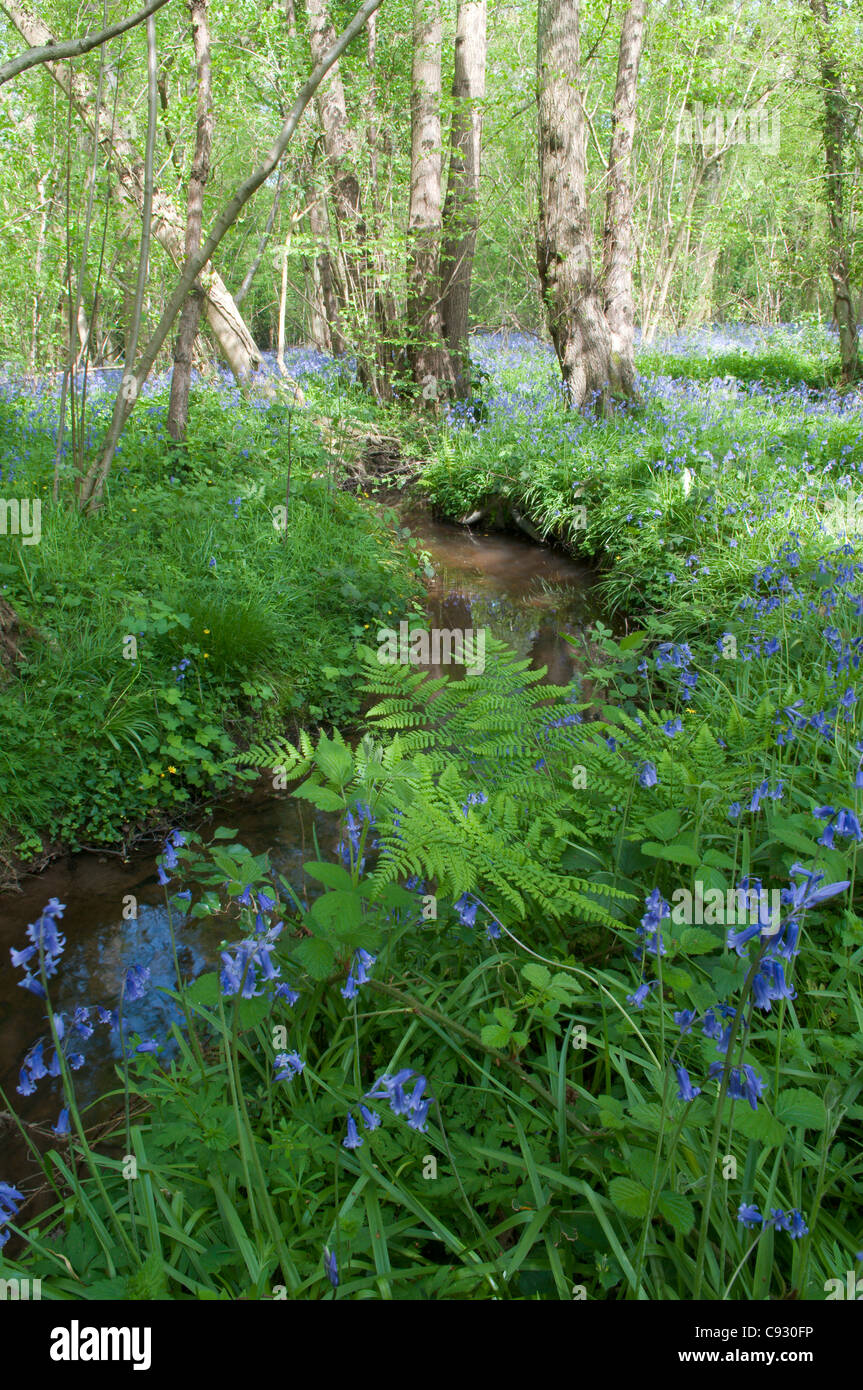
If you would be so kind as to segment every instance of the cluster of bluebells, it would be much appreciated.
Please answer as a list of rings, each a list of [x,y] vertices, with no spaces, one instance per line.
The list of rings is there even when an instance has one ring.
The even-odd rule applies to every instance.
[[[176,830],[172,830],[165,841],[160,861],[157,866],[157,879],[160,885],[166,887],[171,881],[169,870],[173,872],[178,867],[179,861],[176,851],[186,844],[186,838],[182,833]],[[180,895],[188,897],[190,893]]]
[[[781,800],[784,794],[784,784],[782,780],[778,780],[775,786],[771,788],[768,780],[764,779],[754,790],[749,798],[747,808],[750,813],[755,814],[759,811],[761,802],[766,799],[776,801]],[[741,801],[734,801],[728,808],[728,818],[733,821],[738,819],[742,812],[743,808]]]
[[[767,945],[759,948],[758,967],[752,980],[752,1002],[758,1008],[768,1013],[774,1001],[795,998],[795,992],[785,977],[785,962],[792,962],[798,951],[802,914],[845,891],[850,885],[848,881],[824,884],[824,874],[811,871],[796,862],[790,869],[790,884],[780,895],[785,910],[781,922],[773,923],[760,880],[743,877],[736,889],[744,902],[755,900],[757,906],[751,913],[751,921],[739,930],[729,927],[726,946],[743,958],[753,937],[767,937]],[[701,1015],[701,1034],[713,1041],[722,1060],[709,1064],[708,1079],[726,1078],[727,1094],[731,1099],[746,1100],[754,1111],[764,1091],[764,1081],[749,1064],[728,1068],[727,1058],[737,1011],[729,1004],[719,1003]],[[670,915],[670,906],[655,887],[645,901],[646,911],[637,932],[643,943],[634,949],[635,958],[642,961],[645,954],[660,956],[666,953],[662,937],[662,920]],[[686,1103],[702,1094],[683,1065],[675,1066],[678,1083],[677,1098]],[[652,988],[658,988],[659,980],[643,980],[626,1001],[638,1009],[644,1008]],[[682,1036],[690,1033],[699,1016],[693,1010],[683,1009],[672,1016]]]
[[[14,968],[24,970],[24,978],[17,983],[40,998],[47,997],[40,975],[47,979],[56,975],[66,941],[57,924],[65,910],[65,905],[52,897],[36,921],[27,927],[26,935],[30,944],[20,950],[10,948],[11,961]]]
[[[754,1229],[760,1225],[771,1226],[776,1230],[787,1232],[792,1239],[798,1239],[808,1234],[809,1229],[801,1212],[795,1208],[786,1212],[781,1209],[771,1209],[768,1216],[763,1216],[756,1205],[744,1203],[739,1208],[737,1219],[746,1229]]]
[[[182,683],[185,679],[187,669],[191,663],[191,658],[182,658],[178,664],[171,667],[172,671],[176,672],[176,683]]]
[[[488,800],[487,795],[483,792],[468,793],[466,802],[462,806],[462,810],[465,817],[468,816],[470,807],[474,805],[479,805],[486,804]]]
[[[69,1021],[63,1012],[51,1011],[52,1034],[38,1038],[26,1054],[19,1072],[17,1092],[24,1097],[32,1096],[43,1079],[62,1079],[65,1071],[79,1071],[85,1064],[85,1056],[79,1049],[80,1042],[91,1038],[97,1025],[105,1025],[112,1034],[121,1030],[121,1013],[96,1005],[77,1005]],[[55,976],[66,942],[56,925],[66,907],[53,897],[36,922],[26,928],[30,944],[21,950],[10,948],[13,966],[25,969],[25,978],[19,983],[42,999],[47,997],[42,983],[32,972],[40,956],[45,979]],[[125,973],[121,1003],[137,1001],[144,996],[151,975],[147,966],[131,965]],[[61,1138],[70,1132],[69,1110],[64,1106],[53,1132]],[[153,1041],[137,1044],[135,1052],[157,1051],[158,1043]]]
[[[370,971],[376,962],[376,957],[360,947],[355,953],[345,986],[341,987],[341,994],[347,1000],[353,1000],[357,997],[358,987],[367,983],[370,978]]]
[[[406,1120],[408,1126],[413,1130],[424,1133],[427,1125],[427,1119],[432,1099],[431,1095],[425,1094],[426,1078],[417,1074],[411,1069],[405,1068],[392,1075],[384,1073],[366,1094],[365,1099],[387,1100],[393,1114]],[[349,1113],[347,1119],[347,1137],[342,1141],[345,1148],[356,1149],[364,1143],[353,1115]],[[363,1125],[368,1130],[375,1130],[381,1123],[380,1115],[362,1103],[359,1108]],[[415,1077],[413,1085],[408,1088],[407,1083]]]
[[[9,1238],[11,1232],[3,1229],[9,1222],[17,1217],[19,1205],[24,1201],[23,1195],[18,1189],[0,1180],[0,1250],[5,1245]]]
[[[345,867],[349,869],[356,867],[360,875],[365,871],[365,856],[361,856],[361,847],[365,825],[372,828],[377,823],[370,806],[364,803],[358,803],[355,810],[348,809],[345,819],[345,833],[338,843],[336,848]],[[373,842],[372,848],[376,847],[377,842]]]
[[[256,934],[243,940],[221,955],[222,965],[220,979],[222,994],[229,999],[238,996],[244,999],[250,999],[264,994],[268,983],[279,979],[281,967],[272,960],[276,942],[283,929],[283,923],[279,922],[268,928],[259,913],[257,918],[258,928]]]

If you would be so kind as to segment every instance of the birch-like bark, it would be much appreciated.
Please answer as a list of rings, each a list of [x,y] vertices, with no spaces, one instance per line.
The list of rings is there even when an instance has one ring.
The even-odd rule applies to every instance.
[[[188,0],[196,63],[197,81],[196,142],[187,195],[187,222],[185,240],[186,261],[190,260],[200,248],[202,229],[204,193],[210,170],[213,129],[213,117],[211,75],[211,55],[208,10],[209,0]],[[203,294],[193,287],[183,305],[175,347],[167,425],[168,432],[176,442],[184,439],[187,427],[193,351],[203,308]]]
[[[845,212],[845,185],[844,152],[847,130],[848,99],[844,91],[838,60],[835,52],[826,0],[809,0],[815,22],[823,106],[823,133],[826,163],[826,198],[830,236],[829,274],[833,290],[833,312],[839,335],[842,385],[849,385],[861,378],[857,331],[858,327],[851,286],[851,258]]]
[[[96,130],[101,143],[116,172],[120,194],[142,214],[144,203],[144,173],[143,162],[129,133],[104,110],[96,114],[94,96],[89,79],[66,63],[46,60],[45,65],[52,78],[71,100],[79,114],[91,130]],[[260,364],[261,355],[228,290],[216,271],[209,266],[201,276],[201,287],[205,295],[207,320],[220,348],[236,377],[241,380]],[[177,267],[183,263],[185,252],[185,222],[169,198],[157,187],[153,191],[153,235]],[[46,25],[15,0],[2,0],[1,7],[28,43],[45,47],[55,42]]]
[[[632,194],[631,171],[636,115],[637,83],[645,20],[645,0],[631,0],[624,16],[621,32],[612,120],[603,244],[603,276],[604,308],[611,335],[611,351],[616,372],[631,395],[635,390],[634,341]]]
[[[444,333],[453,366],[456,394],[464,398],[470,391],[470,370],[468,352],[469,307],[473,264],[477,235],[481,159],[482,105],[484,99],[487,37],[487,0],[459,0],[455,48],[449,170],[443,216],[443,243],[441,256],[442,316]]]
[[[91,513],[100,506],[103,488],[112,464],[120,434],[134,407],[140,391],[189,291],[248,202],[278,166],[306,109],[324,78],[373,13],[380,7],[382,0],[366,0],[360,9],[314,70],[299,92],[282,130],[261,165],[241,183],[219,214],[203,246],[186,264],[166,305],[156,329],[143,352],[131,381],[125,381],[115,400],[114,410],[101,457],[94,462],[85,479],[79,496],[81,506]]]
[[[411,90],[411,172],[408,229],[408,288],[407,301],[408,355],[414,380],[421,388],[424,401],[434,404],[452,377],[448,354],[444,348],[439,292],[439,265],[442,222],[442,158],[440,112],[442,24],[438,0],[413,0],[413,52]]]
[[[586,124],[582,99],[578,0],[539,0],[537,61],[538,83],[540,190],[537,258],[546,316],[568,398],[576,409],[595,401],[606,410],[610,396],[626,386],[613,378],[610,328],[604,313],[602,292],[593,268],[591,227],[586,185]]]

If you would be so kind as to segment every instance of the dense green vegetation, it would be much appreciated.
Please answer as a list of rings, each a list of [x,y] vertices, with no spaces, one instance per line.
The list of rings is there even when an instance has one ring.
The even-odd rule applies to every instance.
[[[12,496],[42,498],[42,540],[32,547],[17,537],[6,550],[0,570],[3,597],[15,608],[21,627],[17,661],[0,693],[0,718],[6,731],[0,756],[3,843],[10,858],[37,856],[46,842],[76,845],[129,841],[156,816],[176,816],[192,798],[213,797],[243,775],[235,760],[250,738],[307,720],[350,721],[359,708],[355,647],[370,627],[408,610],[415,592],[410,558],[394,558],[392,527],[335,485],[331,462],[312,419],[266,400],[266,409],[201,392],[193,403],[189,433],[180,450],[165,439],[163,391],[129,430],[105,508],[92,526],[77,511],[50,503],[56,448],[50,408],[41,413],[15,399],[1,406],[3,440],[0,463]],[[283,526],[289,476],[289,526]]]
[[[492,496],[517,503],[540,529],[605,561],[609,608],[627,617],[625,636],[595,627],[580,687],[551,689],[495,643],[483,676],[429,684],[407,666],[380,667],[371,648],[350,647],[376,700],[356,747],[326,733],[291,746],[274,722],[261,724],[244,765],[303,775],[297,794],[344,819],[340,861],[306,865],[322,894],[305,904],[226,828],[208,844],[172,833],[160,863],[178,942],[185,918],[226,913],[224,967],[181,991],[189,1024],[170,1039],[130,1038],[120,1077],[147,1112],[121,1124],[118,1139],[138,1168],[88,1150],[65,1052],[66,1118],[85,1160],[74,1175],[59,1150],[50,1162],[78,1200],[37,1221],[29,1252],[6,1266],[49,1278],[54,1297],[323,1297],[337,1261],[340,1298],[717,1298],[824,1297],[858,1250],[862,930],[855,870],[860,832],[860,575],[853,484],[862,464],[858,403],[783,387],[693,388],[644,376],[644,408],[612,421],[574,420],[559,399],[547,351],[485,341],[478,349],[487,374],[483,401],[444,432],[420,482],[441,509],[455,516]],[[763,936],[708,906],[740,886],[782,893],[779,934]],[[307,525],[343,535],[357,504],[309,492]],[[119,488],[154,500],[159,444],[140,438],[140,465]],[[268,547],[250,584],[274,583],[264,507],[254,525]],[[372,533],[361,583],[384,604]],[[239,460],[210,464],[213,486],[234,493]],[[700,918],[675,910],[697,882],[707,896]],[[790,345],[751,343],[751,361],[792,353]],[[230,559],[231,519],[217,530],[219,565]]]

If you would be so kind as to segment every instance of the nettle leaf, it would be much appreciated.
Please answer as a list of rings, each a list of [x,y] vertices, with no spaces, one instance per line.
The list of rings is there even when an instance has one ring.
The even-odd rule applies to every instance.
[[[804,1088],[791,1088],[782,1092],[776,1105],[776,1115],[778,1120],[785,1125],[801,1125],[807,1128],[820,1130],[825,1128],[827,1121],[827,1115],[824,1103],[820,1096]]]
[[[326,931],[335,931],[341,928],[349,929],[361,926],[363,919],[363,906],[361,896],[353,890],[336,889],[322,895],[313,902],[305,918],[307,924],[313,927],[319,927]]]
[[[625,1215],[634,1218],[643,1218],[647,1213],[650,1201],[650,1195],[648,1189],[641,1183],[631,1178],[625,1177],[617,1177],[609,1183],[609,1195],[614,1206]]]
[[[692,1204],[686,1196],[664,1190],[657,1199],[657,1206],[659,1211],[677,1231],[684,1235],[688,1233],[694,1223],[694,1212]]]
[[[551,979],[551,974],[548,968],[540,964],[531,963],[522,967],[521,973],[523,977],[536,987],[541,989],[547,986]]]
[[[481,1030],[481,1039],[484,1045],[498,1049],[503,1049],[508,1045],[511,1035],[510,1029],[498,1023],[483,1026]]]
[[[295,949],[294,955],[301,965],[314,980],[325,980],[331,973],[335,964],[336,956],[333,948],[328,941],[318,937],[311,937],[303,940]]]
[[[764,1108],[763,1104],[754,1112],[746,1102],[738,1101],[734,1104],[734,1129],[748,1138],[761,1140],[766,1146],[780,1146],[786,1138],[786,1128]]]

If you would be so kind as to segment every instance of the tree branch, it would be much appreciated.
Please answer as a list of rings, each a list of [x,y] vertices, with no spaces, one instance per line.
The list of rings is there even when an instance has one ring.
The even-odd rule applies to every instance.
[[[57,43],[31,48],[0,66],[0,86],[22,72],[42,63],[80,56],[105,43],[143,22],[167,4],[170,0],[150,0],[144,9],[98,33]]]

